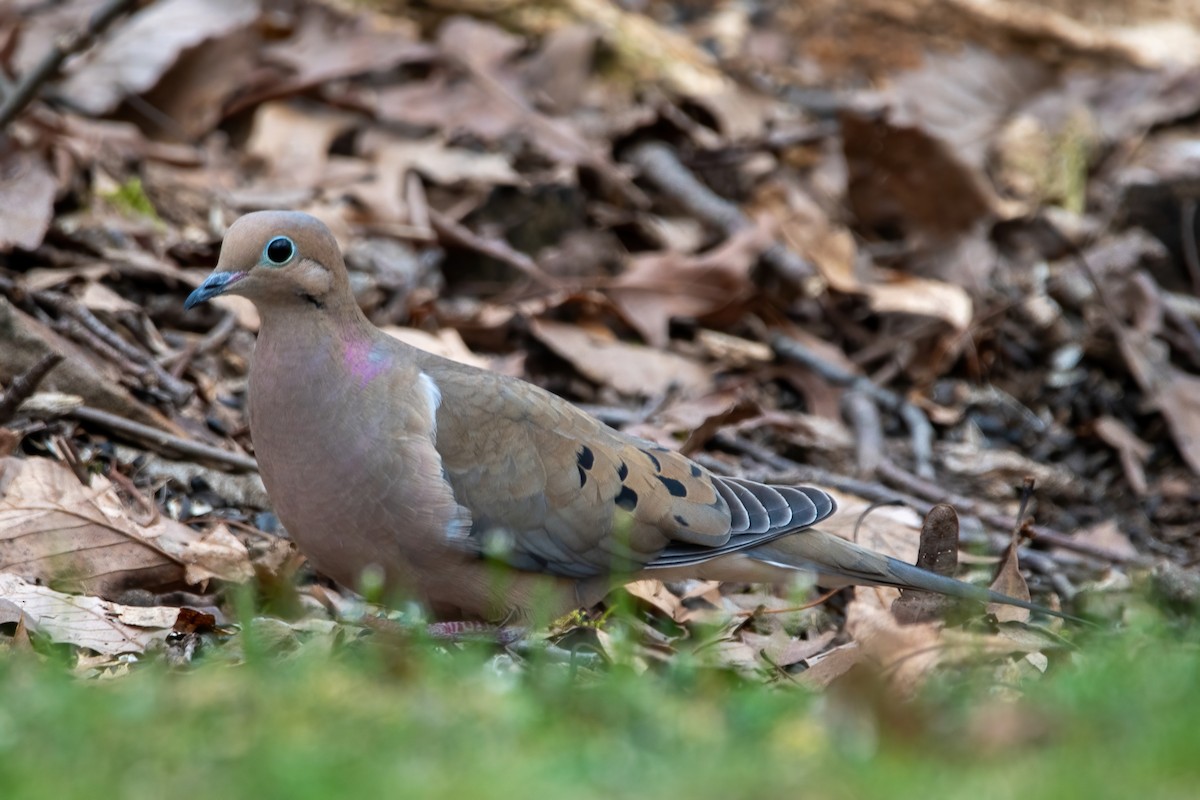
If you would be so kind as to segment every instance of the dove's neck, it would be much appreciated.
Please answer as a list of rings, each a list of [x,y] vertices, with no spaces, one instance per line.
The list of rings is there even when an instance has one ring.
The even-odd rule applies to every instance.
[[[292,309],[286,314],[263,313],[250,376],[250,418],[256,448],[277,446],[281,439],[302,435],[322,440],[339,434],[345,424],[353,424],[371,409],[378,393],[387,393],[387,384],[404,352],[395,341],[373,326],[355,305],[344,309]]]
[[[320,383],[322,379],[345,380],[365,376],[378,357],[372,357],[372,350],[383,351],[378,345],[380,338],[386,336],[367,320],[354,303],[325,307],[295,307],[280,309],[264,309],[260,312],[261,324],[255,350],[252,382],[260,375],[270,375],[272,380],[290,384],[295,381]]]

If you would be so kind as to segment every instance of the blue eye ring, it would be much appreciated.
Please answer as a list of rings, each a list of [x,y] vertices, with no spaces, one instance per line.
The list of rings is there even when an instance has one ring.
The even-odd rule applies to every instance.
[[[264,248],[262,257],[264,262],[274,266],[284,266],[295,257],[296,249],[295,243],[288,236],[276,236],[267,242]]]

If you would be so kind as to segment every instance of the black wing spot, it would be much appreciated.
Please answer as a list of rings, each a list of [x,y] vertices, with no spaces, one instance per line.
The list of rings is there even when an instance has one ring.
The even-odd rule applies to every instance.
[[[672,496],[679,497],[687,497],[687,490],[683,483],[677,480],[665,477],[661,475],[657,475],[657,477],[667,489]]]
[[[658,459],[652,454],[648,450],[640,450],[649,458],[653,465],[656,472],[661,472],[661,465]]]
[[[673,518],[679,525],[685,528],[691,527],[682,515],[676,514]]]
[[[594,453],[590,448],[585,445],[577,452],[577,463],[580,468],[584,470],[590,470],[594,464]]]
[[[577,466],[577,468],[580,480],[580,489],[586,484],[587,479],[587,475],[585,469],[581,466]]]
[[[638,496],[635,491],[624,485],[621,490],[616,496],[614,501],[617,506],[627,511],[633,511],[636,507],[638,500]]]
[[[627,478],[628,474],[628,468],[624,461],[621,461],[617,471],[618,476],[619,480],[623,481]]]
[[[692,464],[690,468],[691,476],[695,478],[700,478],[702,475],[702,471],[700,467],[696,464]]]

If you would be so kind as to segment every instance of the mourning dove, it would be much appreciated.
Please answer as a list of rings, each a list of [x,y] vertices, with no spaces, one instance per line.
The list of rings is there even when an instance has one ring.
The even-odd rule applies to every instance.
[[[338,243],[323,223],[305,213],[270,211],[244,215],[228,230],[216,270],[186,300],[187,309],[223,293],[243,296],[254,302],[262,319],[249,380],[250,429],[261,474],[276,513],[300,549],[319,570],[349,588],[359,587],[367,570],[374,570],[389,591],[423,600],[436,615],[494,620],[538,613],[554,615],[598,602],[618,581],[643,578],[785,582],[800,570],[815,571],[824,583],[894,586],[1041,610],[1038,606],[919,569],[812,527],[835,512],[835,502],[824,490],[808,487],[774,486],[716,475],[675,452],[611,429],[572,404],[532,384],[448,360],[404,344],[370,324],[355,302]]]

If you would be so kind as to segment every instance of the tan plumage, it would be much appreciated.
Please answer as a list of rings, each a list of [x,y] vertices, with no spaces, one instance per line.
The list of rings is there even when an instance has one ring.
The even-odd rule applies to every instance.
[[[698,576],[731,580],[781,581],[794,569],[812,569],[839,582],[899,586],[1032,607],[869,551],[810,527],[834,512],[834,502],[816,488],[773,486],[716,476],[676,453],[616,432],[563,400],[533,385],[447,360],[405,345],[372,326],[354,303],[342,257],[331,233],[311,216],[292,212],[258,212],[239,219],[228,231],[216,272],[188,298],[187,308],[223,292],[244,295],[256,303],[262,322],[250,377],[250,429],[264,482],[276,511],[292,537],[318,568],[347,586],[357,587],[366,568],[379,568],[389,589],[418,597],[439,613],[499,619],[541,608],[552,615],[599,600],[617,578]]]

